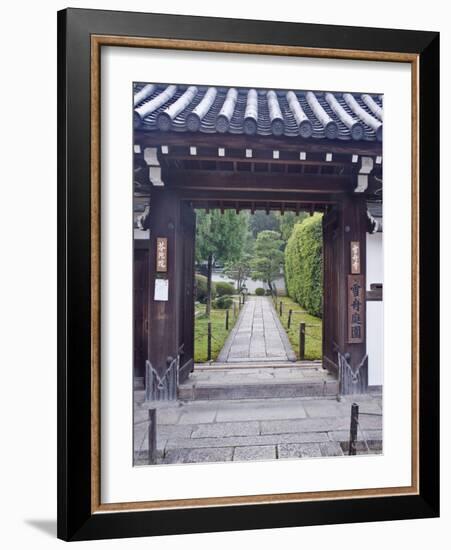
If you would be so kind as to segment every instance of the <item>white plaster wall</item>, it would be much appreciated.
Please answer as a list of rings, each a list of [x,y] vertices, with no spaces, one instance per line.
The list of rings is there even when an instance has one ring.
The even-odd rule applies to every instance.
[[[369,376],[369,385],[383,385],[383,379],[383,301],[371,301],[367,303],[367,345]],[[369,291],[371,283],[383,283],[383,233],[367,234],[367,289]]]
[[[384,269],[383,262],[383,232],[378,232],[380,233],[368,234],[367,235],[366,243],[367,247],[367,290],[369,290],[372,283],[383,283]]]

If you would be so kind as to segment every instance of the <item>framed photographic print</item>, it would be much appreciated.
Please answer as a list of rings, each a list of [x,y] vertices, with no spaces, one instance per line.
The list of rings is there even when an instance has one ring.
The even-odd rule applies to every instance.
[[[438,99],[439,35],[427,32],[70,9],[58,13],[59,125],[59,224],[58,537],[75,540],[430,517],[439,515],[438,362]]]

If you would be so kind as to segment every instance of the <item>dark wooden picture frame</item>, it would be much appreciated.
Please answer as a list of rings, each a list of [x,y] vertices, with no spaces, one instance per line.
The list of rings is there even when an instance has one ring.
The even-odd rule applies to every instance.
[[[430,32],[349,27],[91,10],[69,9],[58,12],[58,317],[58,537],[67,540],[79,540],[309,525],[436,517],[439,513],[439,218],[439,34]],[[406,62],[412,65],[412,375],[412,483],[410,487],[302,494],[271,495],[147,503],[100,504],[99,401],[100,253],[99,249],[100,153],[99,113],[100,49],[106,45],[369,60]]]

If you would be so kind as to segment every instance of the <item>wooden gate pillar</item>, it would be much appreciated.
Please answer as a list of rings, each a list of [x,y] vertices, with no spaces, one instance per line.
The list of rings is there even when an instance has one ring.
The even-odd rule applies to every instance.
[[[323,222],[324,250],[324,328],[323,335],[324,367],[335,370],[339,380],[341,394],[363,393],[367,391],[368,383],[368,359],[366,349],[366,301],[365,297],[366,279],[366,231],[367,227],[366,202],[364,197],[353,195],[341,200],[332,211],[325,216]]]
[[[178,356],[178,334],[179,328],[177,306],[179,302],[180,287],[177,278],[181,245],[179,237],[180,229],[180,201],[176,192],[170,190],[153,188],[151,198],[150,224],[149,282],[149,322],[148,359],[146,363],[146,400],[171,400],[177,398]]]

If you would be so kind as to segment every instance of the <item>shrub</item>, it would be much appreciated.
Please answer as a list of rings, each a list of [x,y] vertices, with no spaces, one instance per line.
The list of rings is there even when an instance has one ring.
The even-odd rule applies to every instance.
[[[219,297],[214,301],[213,306],[216,309],[227,309],[231,307],[233,302],[233,300],[230,296],[227,295]]]
[[[259,287],[255,289],[255,295],[258,296],[264,296],[265,294],[265,289],[261,287]]]
[[[235,290],[233,285],[232,284],[227,282],[220,281],[215,283],[216,293],[218,297],[234,294]]]
[[[196,300],[202,303],[206,303],[207,299],[207,278],[203,275],[196,273],[195,278],[195,292]],[[212,282],[212,301],[216,295],[215,283]]]
[[[286,246],[285,253],[285,276],[288,295],[297,302],[309,313],[322,318],[323,287],[322,278],[323,270],[322,239],[322,217],[319,213],[307,218],[301,223],[296,224]]]

